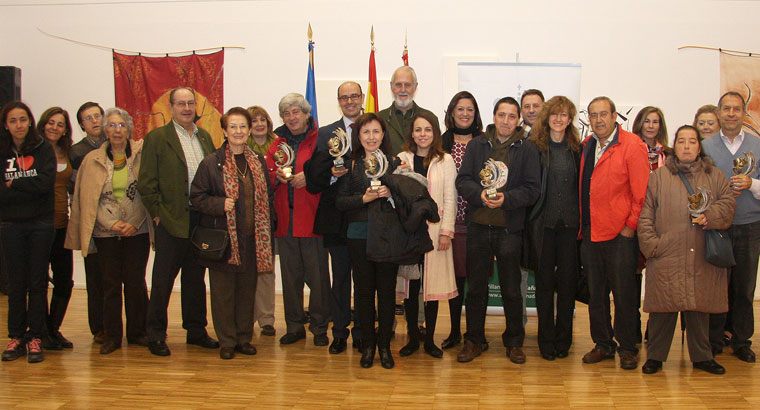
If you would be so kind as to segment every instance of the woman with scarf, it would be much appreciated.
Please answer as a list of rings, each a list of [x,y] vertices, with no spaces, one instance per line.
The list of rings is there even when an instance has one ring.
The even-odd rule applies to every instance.
[[[233,359],[236,352],[248,355],[256,355],[256,348],[250,343],[253,335],[253,316],[258,275],[273,273],[274,268],[272,236],[274,211],[272,190],[268,181],[264,158],[252,150],[246,143],[250,132],[252,121],[250,113],[242,107],[233,107],[220,119],[226,141],[218,150],[206,157],[200,165],[193,181],[190,199],[193,207],[201,213],[200,226],[227,230],[229,237],[228,250],[219,262],[199,258],[200,263],[209,268],[212,316],[215,330],[220,343],[220,358]]]

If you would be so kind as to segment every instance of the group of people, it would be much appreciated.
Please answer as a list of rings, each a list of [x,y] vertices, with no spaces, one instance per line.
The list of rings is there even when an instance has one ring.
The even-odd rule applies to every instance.
[[[9,277],[8,344],[1,359],[8,362],[27,355],[29,362],[42,361],[43,350],[73,347],[59,331],[72,289],[72,249],[84,255],[90,330],[104,355],[120,348],[122,341],[122,290],[127,320],[127,343],[146,346],[154,356],[170,356],[166,337],[168,300],[180,268],[183,328],[187,330],[187,343],[218,350],[221,359],[257,354],[251,343],[256,320],[264,335],[274,336],[274,254],[279,253],[286,332],[279,340],[284,346],[305,339],[307,323],[315,346],[328,346],[330,355],[345,352],[349,336],[361,355],[360,366],[371,367],[377,354],[384,369],[395,367],[390,347],[397,293],[403,294],[408,340],[398,353],[403,357],[422,349],[435,359],[462,343],[456,360],[468,363],[488,349],[485,327],[489,277],[498,275],[506,324],[502,339],[509,361],[519,364],[526,362],[521,266],[535,271],[539,353],[544,360],[566,359],[572,346],[574,305],[579,286],[588,286],[590,331],[595,347],[582,357],[585,364],[619,357],[621,369],[638,368],[638,347],[644,338],[649,342],[643,373],[656,373],[666,361],[679,311],[686,328],[693,367],[720,375],[726,371],[713,358],[729,344],[737,358],[752,363],[753,302],[760,241],[760,175],[756,168],[736,171],[734,161],[760,151],[760,138],[742,129],[747,104],[739,93],[727,92],[716,105],[699,108],[692,125],[678,127],[671,148],[662,110],[645,106],[635,119],[632,134],[619,127],[614,101],[607,97],[593,98],[587,111],[592,134],[582,140],[576,127],[577,107],[565,96],[546,99],[540,90],[526,90],[519,100],[505,96],[493,106],[493,123],[484,128],[475,96],[465,90],[457,93],[446,108],[443,134],[437,116],[413,102],[419,81],[412,67],[400,66],[389,82],[394,102],[378,113],[363,113],[361,85],[348,81],[339,86],[336,97],[343,117],[319,128],[303,95],[292,93],[281,98],[278,108],[283,125],[276,129],[263,107],[232,107],[220,119],[226,140],[216,149],[208,132],[195,126],[196,96],[191,87],[170,90],[172,121],[138,140],[131,138],[133,119],[125,110],[84,103],[75,118],[88,136],[73,146],[68,112],[56,106],[44,112],[37,127],[29,107],[18,101],[5,104],[0,115],[0,153],[4,174],[0,192],[0,234],[3,262]],[[722,269],[705,260],[705,231],[727,229],[732,241],[736,266]],[[448,301],[452,329],[439,347],[434,340],[439,301]],[[686,182],[709,194],[710,202],[692,216]],[[212,232],[224,232],[223,253],[212,257],[200,243]],[[218,342],[207,333],[205,271],[209,270],[212,319]],[[642,271],[646,268],[644,309],[650,315],[643,336],[640,315]],[[144,277],[151,243],[155,250],[150,298]],[[54,289],[49,308],[46,301],[49,262]],[[304,284],[310,288],[308,312],[304,310]],[[460,323],[463,302],[467,306],[465,332]],[[614,325],[611,318],[610,292],[614,297]],[[352,321],[352,278],[356,320]],[[332,320],[332,344],[326,334]]]

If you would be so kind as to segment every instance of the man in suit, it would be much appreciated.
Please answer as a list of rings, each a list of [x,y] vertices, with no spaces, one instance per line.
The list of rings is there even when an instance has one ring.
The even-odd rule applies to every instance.
[[[191,233],[199,218],[198,213],[190,208],[189,195],[190,185],[201,161],[215,149],[208,131],[195,126],[196,108],[195,92],[189,87],[178,87],[170,92],[171,122],[148,133],[145,138],[138,181],[138,188],[144,204],[155,222],[155,254],[152,275],[152,285],[147,320],[148,346],[152,355],[167,356],[171,353],[165,342],[167,326],[167,308],[177,274],[182,268],[181,285],[183,326],[187,331],[186,342],[206,348],[219,348],[219,343],[207,335],[205,268],[198,263],[196,253],[189,239]]]
[[[350,333],[348,327],[351,321],[351,262],[345,239],[345,224],[339,211],[334,207],[337,190],[337,180],[347,173],[350,162],[350,149],[344,156],[344,167],[334,167],[333,158],[328,152],[329,148],[328,143],[338,128],[346,132],[350,144],[353,131],[352,125],[362,113],[363,94],[359,83],[349,81],[339,85],[337,98],[343,116],[333,123],[320,128],[317,143],[317,153],[312,157],[307,173],[307,188],[313,185],[315,191],[322,193],[315,220],[314,232],[324,235],[324,246],[328,248],[331,258],[332,277],[331,294],[331,314],[333,321],[333,341],[328,349],[331,354],[339,354],[346,350],[348,334],[352,333],[354,347],[359,347],[360,336],[357,322]]]
[[[750,346],[754,330],[754,322],[753,301],[756,287],[758,260],[760,256],[760,170],[755,169],[748,175],[733,175],[734,161],[745,156],[746,152],[753,152],[755,156],[760,155],[760,140],[758,136],[743,129],[746,112],[746,102],[740,93],[729,91],[722,95],[718,103],[720,131],[714,135],[704,140],[702,144],[705,154],[710,156],[715,165],[726,175],[736,198],[736,210],[732,226],[730,230],[736,265],[729,269],[729,314],[712,314],[710,320],[710,340],[714,354],[722,353],[724,342],[724,329],[731,332],[732,336],[729,341],[735,356],[745,362],[756,362],[756,356]]]
[[[390,84],[394,102],[387,108],[377,113],[385,121],[392,145],[392,155],[396,155],[401,151],[407,134],[411,125],[411,121],[415,114],[419,112],[430,112],[414,103],[414,98],[418,84],[417,77],[415,72],[410,66],[401,66],[395,70],[391,79]],[[438,121],[437,117],[431,113],[436,119]]]

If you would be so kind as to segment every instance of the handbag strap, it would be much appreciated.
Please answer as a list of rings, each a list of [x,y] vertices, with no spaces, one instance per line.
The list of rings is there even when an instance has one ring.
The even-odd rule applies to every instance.
[[[678,173],[681,179],[685,185],[688,193],[690,194],[688,195],[692,195],[695,193],[694,192],[690,184],[686,178],[684,173],[681,171],[678,172]]]

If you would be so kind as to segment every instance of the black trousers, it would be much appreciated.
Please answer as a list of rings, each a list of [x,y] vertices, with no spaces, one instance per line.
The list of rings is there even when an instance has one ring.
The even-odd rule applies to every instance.
[[[49,261],[52,274],[52,281],[54,286],[50,302],[47,319],[47,327],[49,332],[54,333],[58,331],[61,325],[70,300],[74,283],[73,280],[73,255],[72,250],[64,248],[64,244],[66,235],[66,227],[56,229]]]
[[[540,351],[547,354],[562,351],[568,351],[572,343],[573,316],[575,304],[575,294],[578,272],[578,261],[577,228],[544,228],[541,256],[538,269],[535,274],[536,300],[538,323],[538,343]],[[557,293],[556,316],[555,311],[554,297]]]
[[[725,327],[727,314],[712,314],[710,320],[710,343],[715,348],[722,348],[722,338],[724,330],[729,330],[732,334],[732,348],[737,349],[751,345],[751,338],[754,332],[754,318],[753,303],[757,280],[758,258],[760,254],[760,221],[748,224],[733,225],[730,231],[736,264],[729,272],[729,304],[730,326]]]
[[[422,278],[409,281],[409,297],[404,300],[405,316],[407,323],[407,333],[410,337],[410,339],[419,338],[418,316],[420,291],[422,282]],[[434,336],[437,320],[439,302],[438,300],[424,302],[424,314],[426,327],[425,342],[426,345],[434,345]],[[424,272],[424,266],[420,264],[420,270]]]
[[[4,223],[0,225],[0,247],[8,278],[8,329],[9,337],[19,339],[27,337],[36,338],[41,338],[45,331],[45,324],[47,304],[48,262],[54,236],[54,228],[51,214],[50,218],[21,222]]]
[[[675,312],[658,313],[654,312],[649,314],[649,337],[647,347],[647,359],[666,361],[669,353],[679,313]],[[683,316],[686,332],[689,355],[692,362],[700,362],[714,359],[710,346],[708,333],[709,329],[709,313],[686,311]]]
[[[146,318],[148,303],[148,296],[145,277],[150,245],[148,233],[127,237],[94,238],[99,254],[100,270],[103,275],[103,285],[104,291],[103,310],[106,339],[120,343],[123,336],[122,309],[122,289],[124,296],[124,303],[127,323],[126,328],[127,340],[133,342],[146,334]]]
[[[581,257],[588,276],[588,283],[590,295],[589,306],[589,316],[591,336],[597,348],[607,353],[613,353],[617,350],[638,354],[636,346],[637,338],[638,308],[640,296],[636,292],[638,288],[635,276],[639,249],[636,237],[630,238],[619,235],[611,240],[599,242],[591,242],[587,227],[584,228],[581,250]],[[614,329],[611,322],[610,301],[610,290],[614,296],[615,312]]]
[[[354,340],[361,340],[360,327],[356,321],[353,327],[349,333],[348,327],[351,323],[351,290],[352,286],[351,269],[351,260],[347,245],[337,245],[329,248],[332,272],[331,297],[331,314],[333,323],[332,332],[334,338],[348,338],[350,332]]]
[[[503,227],[487,226],[471,222],[468,227],[467,248],[467,276],[468,290],[466,298],[466,321],[467,331],[464,337],[476,344],[486,343],[484,328],[488,297],[488,283],[494,256],[496,260],[506,323],[506,329],[502,336],[504,347],[522,347],[525,336],[523,321],[523,303],[521,291],[521,272],[519,264],[521,255],[522,233],[507,233]]]
[[[347,244],[351,257],[353,269],[353,276],[356,288],[355,299],[355,306],[361,329],[362,345],[366,347],[378,346],[382,348],[389,348],[395,310],[395,295],[396,279],[398,271],[398,265],[390,263],[371,262],[367,260],[366,250],[367,244],[366,240],[358,239],[348,239]],[[375,320],[375,294],[377,294],[377,310],[378,328],[376,333],[374,324]]]
[[[205,268],[198,263],[196,252],[189,239],[171,236],[159,222],[155,229],[154,241],[155,245],[155,252],[152,276],[152,282],[147,321],[147,333],[150,341],[162,341],[166,339],[167,321],[167,310],[175,280],[181,268],[181,300],[183,328],[187,330],[187,338],[199,338],[206,335],[207,317],[205,274]],[[197,221],[197,213],[194,219],[191,212],[191,230],[195,225],[192,221]]]
[[[87,291],[87,299],[88,321],[91,332],[94,335],[104,331],[103,316],[103,300],[104,296],[102,272],[100,270],[100,266],[98,253],[89,253],[84,259],[85,275]],[[89,246],[89,244],[84,244],[81,246]]]

